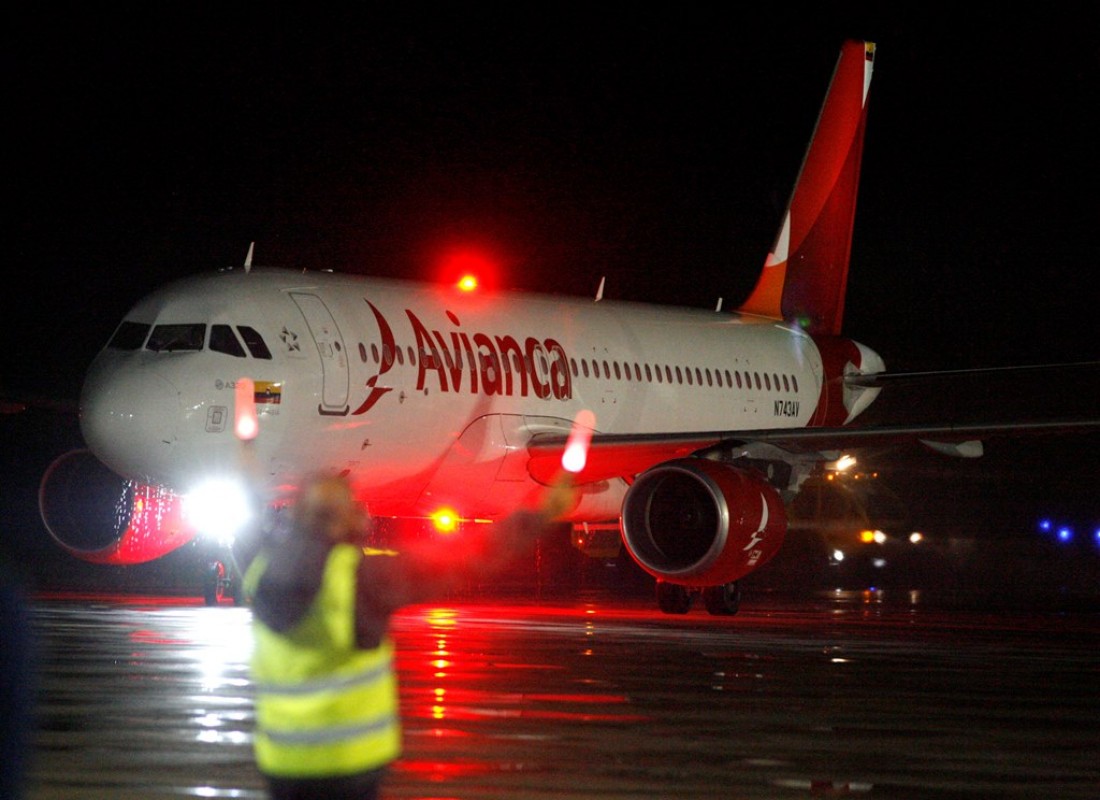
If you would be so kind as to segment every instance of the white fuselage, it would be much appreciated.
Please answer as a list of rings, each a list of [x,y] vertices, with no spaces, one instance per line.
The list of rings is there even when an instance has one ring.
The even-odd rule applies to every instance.
[[[464,293],[453,287],[288,270],[236,270],[179,281],[142,300],[125,319],[136,332],[125,349],[112,342],[93,362],[82,397],[82,425],[87,443],[103,462],[119,474],[185,492],[199,477],[239,467],[243,450],[233,433],[234,387],[241,377],[255,380],[260,429],[251,456],[271,487],[293,486],[304,473],[321,469],[348,473],[376,514],[421,516],[446,502],[468,517],[492,517],[508,511],[540,489],[526,471],[525,445],[534,432],[566,429],[580,409],[592,410],[600,433],[634,434],[805,427],[815,415],[826,376],[815,340],[794,327],[736,314],[514,293]],[[613,481],[591,489],[577,517],[614,518],[626,483]],[[154,351],[139,333],[149,325],[160,344],[179,333],[183,342]],[[249,335],[261,337],[271,357],[249,344]]]

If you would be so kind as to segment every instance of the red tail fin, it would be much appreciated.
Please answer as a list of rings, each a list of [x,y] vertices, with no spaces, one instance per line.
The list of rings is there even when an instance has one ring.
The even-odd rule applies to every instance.
[[[849,41],[844,44],[808,150],[776,240],[755,289],[740,310],[745,313],[797,322],[810,333],[837,335],[841,328],[866,117],[867,100],[875,47],[871,42]]]

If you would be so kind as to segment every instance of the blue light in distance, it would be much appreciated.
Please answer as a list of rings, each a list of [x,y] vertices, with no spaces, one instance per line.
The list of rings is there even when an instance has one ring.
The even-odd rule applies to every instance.
[[[1058,529],[1057,535],[1058,539],[1063,543],[1071,541],[1073,537],[1073,533],[1072,529],[1066,526],[1064,526]]]

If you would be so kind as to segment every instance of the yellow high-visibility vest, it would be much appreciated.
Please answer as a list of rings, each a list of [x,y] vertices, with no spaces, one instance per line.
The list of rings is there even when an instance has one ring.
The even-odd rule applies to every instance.
[[[336,545],[328,555],[320,588],[307,614],[288,632],[276,633],[257,619],[253,619],[254,645],[252,671],[256,692],[256,726],[254,746],[257,763],[263,773],[281,777],[317,777],[347,775],[382,767],[399,757],[401,736],[392,643],[386,638],[372,651],[355,648],[355,601],[356,573],[364,551],[350,544]],[[247,571],[246,586],[253,594],[268,563],[262,553]]]

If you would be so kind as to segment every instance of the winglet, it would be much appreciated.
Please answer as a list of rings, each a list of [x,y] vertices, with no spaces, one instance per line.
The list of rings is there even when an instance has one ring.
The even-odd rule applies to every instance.
[[[838,335],[841,328],[866,117],[867,101],[876,46],[871,42],[849,41],[844,44],[809,147],[778,234],[755,289],[740,310],[744,313],[797,322],[810,333]]]

